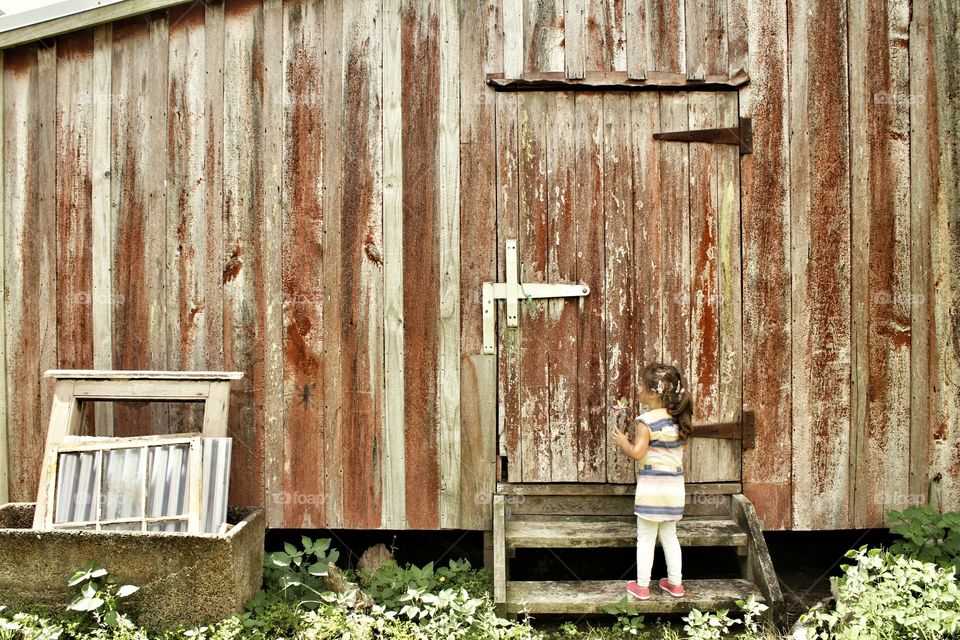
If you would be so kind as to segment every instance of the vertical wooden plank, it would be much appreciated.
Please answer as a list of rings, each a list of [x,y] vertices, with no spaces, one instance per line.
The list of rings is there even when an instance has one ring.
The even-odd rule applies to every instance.
[[[381,516],[381,491],[383,348],[382,196],[381,37],[378,0],[365,0],[345,5],[343,21],[344,74],[343,129],[344,141],[350,141],[343,148],[343,175],[341,254],[341,295],[346,292],[342,306],[343,354],[342,360],[344,440],[344,507],[345,525],[358,528],[379,527]]]
[[[521,266],[521,282],[545,282],[547,275],[547,196],[546,190],[547,93],[526,93],[519,96],[519,231],[517,241],[518,262]],[[550,481],[551,461],[548,384],[548,363],[546,350],[542,348],[542,329],[545,325],[547,301],[520,302],[519,328],[507,330],[519,333],[520,364],[519,379],[520,384],[521,460],[523,482]]]
[[[631,106],[629,94],[607,93],[603,95],[604,229],[605,258],[604,291],[604,311],[607,359],[606,366],[606,407],[610,407],[617,399],[626,397],[633,405],[635,391],[633,384],[635,353],[633,349],[635,306],[631,279],[634,274],[634,250],[632,157]],[[607,436],[607,482],[629,483],[635,481],[635,463]],[[608,435],[614,425],[615,415],[606,410]]]
[[[324,404],[325,408],[324,455],[325,519],[327,527],[336,528],[344,526],[343,495],[344,471],[343,463],[344,429],[342,365],[342,314],[343,296],[341,268],[341,209],[343,201],[343,100],[344,96],[343,17],[342,0],[335,0],[324,4],[324,75],[327,82],[324,92],[324,125],[323,166],[324,194],[326,199],[324,227],[323,254],[323,302]]]
[[[910,277],[911,311],[910,325],[911,337],[910,362],[910,440],[908,494],[930,496],[931,430],[931,375],[936,359],[931,348],[932,342],[933,284],[931,242],[931,211],[935,188],[934,169],[939,152],[936,137],[928,134],[936,119],[936,112],[926,100],[909,100],[910,131],[910,240],[911,270]],[[934,69],[930,4],[922,3],[913,9],[909,30],[909,95],[936,95],[936,75]]]
[[[726,75],[728,71],[728,56],[726,2],[714,0],[684,0],[685,18],[686,74],[689,79],[702,80],[709,75]]]
[[[591,294],[579,301],[579,322],[576,345],[579,387],[577,434],[577,453],[578,481],[583,482],[604,482],[607,478],[606,446],[607,436],[607,375],[604,315],[606,294],[605,273],[604,200],[604,137],[603,96],[598,93],[575,93],[576,186],[573,193],[576,215],[577,277],[591,287]]]
[[[555,92],[547,96],[547,124],[552,130],[547,133],[546,191],[547,203],[547,282],[577,282],[576,212],[573,199],[576,175],[575,116],[574,96],[569,92]],[[550,434],[551,482],[572,482],[577,480],[578,473],[576,440],[580,381],[577,370],[577,360],[569,355],[577,350],[578,307],[580,300],[559,298],[547,301],[547,330],[541,339],[545,339],[548,370],[548,411]]]
[[[258,289],[262,291],[260,310],[263,332],[264,386],[263,422],[264,434],[264,493],[270,496],[282,494],[284,482],[283,473],[285,442],[283,363],[282,250],[282,210],[284,119],[283,101],[276,98],[283,95],[283,0],[264,0],[263,9],[263,151],[261,169],[263,177],[263,197],[257,241],[260,245],[263,266]],[[265,503],[268,526],[283,526],[284,506],[274,499]]]
[[[713,152],[717,154],[718,176],[718,227],[717,232],[718,254],[717,260],[718,280],[719,365],[717,391],[718,397],[717,408],[719,421],[735,421],[742,415],[743,397],[742,391],[743,361],[743,311],[741,249],[740,155],[737,146],[717,146]],[[718,444],[718,452],[716,481],[741,481],[741,442],[720,440]],[[737,126],[739,115],[738,95],[731,92],[717,94],[718,126],[725,127]]]
[[[686,67],[686,31],[684,7],[684,0],[647,0],[646,11],[648,29],[650,60],[649,70],[668,73],[684,73]]]
[[[45,437],[40,413],[39,318],[38,280],[39,274],[38,191],[38,124],[39,120],[37,44],[4,51],[4,134],[3,138],[4,210],[4,299],[10,303],[4,305],[6,370],[5,393],[8,399],[6,419],[7,426],[8,498],[15,501],[35,500]]]
[[[794,484],[793,529],[850,527],[849,483],[850,427],[850,228],[846,13],[842,2],[829,1],[789,5],[791,16],[791,130],[795,132],[790,148],[792,262],[793,266],[793,480]]]
[[[206,317],[206,367],[212,370],[224,370],[224,357],[223,288],[225,267],[223,175],[224,151],[224,89],[223,66],[225,45],[223,4],[218,0],[211,0],[205,3],[204,35],[205,81],[204,123],[206,130],[206,139],[203,177],[205,185],[204,211],[206,222],[206,245],[197,249],[205,251],[204,313]]]
[[[662,310],[664,305],[661,272],[663,268],[662,255],[660,149],[660,143],[652,139],[651,132],[661,131],[660,120],[659,95],[653,92],[639,92],[631,96],[631,125],[633,153],[634,199],[634,269],[633,282],[635,307],[634,312],[634,364],[633,389],[641,389],[643,372],[646,366],[662,359]]]
[[[166,89],[169,108],[166,122],[167,140],[166,255],[165,276],[168,367],[179,370],[202,370],[207,368],[206,260],[207,218],[205,214],[206,183],[197,177],[203,175],[207,140],[204,107],[206,78],[204,12],[203,6],[172,7],[169,14],[168,85]],[[170,404],[171,432],[191,432],[199,429],[203,419],[202,405]]]
[[[166,153],[167,22],[165,16],[153,15],[148,19],[136,18],[115,24],[113,30],[112,91],[111,234],[115,239],[112,258],[113,318],[113,365],[119,369],[167,369],[166,327],[164,318],[166,257],[165,242],[156,240],[167,236],[165,199]],[[118,436],[168,432],[168,410],[164,404],[115,403],[115,432]]]
[[[524,60],[523,73],[550,72],[563,72],[565,68],[564,41],[564,0],[524,0],[523,5],[523,52]]]
[[[57,44],[52,43],[38,48],[38,131],[37,135],[38,171],[38,217],[37,221],[39,276],[37,292],[38,304],[39,333],[38,376],[44,371],[57,366],[59,301],[57,281],[58,271],[58,174],[63,170],[57,161],[57,87],[58,79],[57,58]],[[41,425],[48,423],[53,399],[53,386],[41,383],[39,396]]]
[[[404,336],[405,426],[406,435],[405,452],[406,478],[418,478],[417,483],[407,483],[406,508],[409,525],[415,528],[435,528],[439,526],[440,465],[439,363],[440,332],[440,241],[439,176],[435,162],[439,150],[440,66],[439,8],[437,3],[408,2],[403,7],[402,74],[403,146],[402,152],[403,244],[403,282],[409,283],[403,294],[405,315],[418,320],[406,324]]]
[[[505,245],[508,240],[517,239],[519,234],[519,204],[520,200],[519,183],[519,95],[514,93],[500,93],[496,95],[497,177],[497,223],[498,281],[505,282]],[[522,479],[521,470],[522,451],[520,409],[520,367],[519,330],[506,328],[506,304],[500,304],[498,315],[498,427],[498,455],[508,457],[507,478],[497,478],[515,483]]]
[[[651,57],[648,50],[649,40],[647,18],[647,0],[625,0],[625,41],[626,68],[628,79],[644,79],[646,75],[647,64]]]
[[[741,168],[743,320],[743,389],[743,410],[756,413],[757,447],[744,453],[743,472],[744,493],[754,504],[765,529],[790,529],[792,519],[792,490],[791,486],[792,392],[791,375],[791,257],[789,179],[789,113],[787,16],[785,5],[751,2],[747,5],[749,48],[748,69],[752,82],[741,91],[740,111],[754,120],[754,153],[742,156],[739,161]]]
[[[931,3],[929,14],[923,16],[927,26],[926,37],[919,45],[928,50],[934,72],[928,76],[922,73],[919,80],[928,80],[931,93],[914,94],[916,99],[927,99],[927,113],[920,118],[920,123],[928,125],[923,134],[932,138],[928,167],[918,178],[921,182],[930,181],[930,262],[932,267],[933,287],[930,309],[932,317],[931,375],[923,376],[931,389],[930,427],[931,495],[934,505],[944,511],[960,509],[960,397],[960,278],[960,232],[956,221],[960,203],[960,191],[955,181],[960,168],[960,149],[946,141],[953,141],[960,124],[960,112],[955,97],[960,91],[960,77],[952,61],[960,52],[960,38],[955,29],[960,13],[952,2]]]
[[[0,312],[0,387],[0,448],[0,503],[7,503],[9,499],[10,458],[8,442],[9,431],[7,381],[8,362],[6,320],[6,304]],[[6,218],[5,171],[6,144],[0,141],[0,294],[6,296]],[[0,135],[6,141],[5,117],[6,105],[4,52],[0,49],[0,96],[5,104],[0,106]]]
[[[581,79],[585,76],[586,64],[586,3],[582,0],[564,0],[564,55],[566,76],[571,79]]]
[[[524,0],[501,0],[503,33],[503,70],[506,78],[518,78],[522,76],[524,71]]]
[[[690,364],[683,373],[685,380],[694,399],[694,423],[714,423],[719,421],[719,337],[718,246],[719,174],[717,145],[692,142],[689,146],[690,275],[690,286],[686,293],[690,317]],[[686,470],[686,478],[692,482],[716,481],[718,470],[719,440],[710,438],[694,438],[688,450],[692,463]],[[717,118],[717,93],[695,92],[689,94],[688,123],[690,130],[720,127]]]
[[[726,0],[725,13],[726,20],[725,29],[725,35],[727,46],[726,56],[727,62],[726,75],[731,78],[741,71],[745,72],[749,66],[749,51],[750,25],[748,17],[748,8],[751,0]]]
[[[319,527],[325,523],[324,472],[317,473],[317,464],[324,459],[325,433],[324,377],[328,374],[324,359],[324,312],[322,294],[325,276],[323,246],[327,210],[323,192],[325,154],[324,143],[324,106],[323,39],[324,4],[312,1],[307,3],[287,2],[284,6],[284,133],[282,255],[284,422],[283,492],[278,496],[268,494],[267,501],[280,501],[284,510],[283,525],[289,527]]]
[[[580,3],[585,5],[585,16],[584,47],[585,69],[591,71],[627,71],[627,50],[625,29],[626,23],[626,2],[622,0],[580,0]]]
[[[460,139],[459,112],[461,106],[459,88],[460,59],[459,4],[457,0],[442,0],[439,7],[440,67],[438,130],[438,151],[435,161],[438,178],[438,192],[440,269],[439,298],[439,336],[438,407],[440,438],[440,526],[446,528],[459,527],[460,513],[460,458],[461,454],[460,375],[460,201]]]
[[[99,99],[92,100],[92,120],[90,137],[92,242],[91,254],[92,278],[91,284],[93,349],[93,365],[96,369],[113,369],[113,308],[114,300],[111,265],[114,252],[111,216],[111,156],[112,24],[94,27],[93,76],[93,92]],[[94,418],[97,434],[113,436],[114,407],[105,403],[96,403]]]
[[[229,419],[229,432],[234,441],[232,465],[247,471],[231,481],[231,504],[260,505],[263,499],[265,421],[263,411],[266,387],[264,353],[265,339],[263,321],[263,247],[259,241],[259,228],[263,224],[264,180],[260,160],[265,152],[263,103],[264,25],[261,3],[251,1],[225,4],[224,14],[223,187],[224,208],[223,239],[224,246],[223,287],[224,364],[227,369],[244,371],[245,375],[234,387]]]
[[[481,283],[495,281],[497,256],[496,165],[495,108],[497,95],[484,82],[486,74],[501,70],[503,50],[498,0],[463,4],[460,25],[460,84],[461,258],[460,292],[461,316],[461,400],[460,527],[475,529],[492,529],[490,501],[495,489],[497,375],[496,356],[482,355],[482,332]]]
[[[402,0],[383,0],[383,26],[384,38],[383,61],[383,221],[384,247],[384,409],[383,502],[383,527],[388,528],[406,528],[406,514],[404,344],[403,180],[403,118],[401,97],[403,76],[402,37]]]
[[[93,364],[92,310],[98,302],[92,296],[92,208],[91,155],[94,39],[91,30],[67,35],[59,38],[57,50],[56,128],[56,158],[60,159],[56,180],[56,205],[57,227],[56,247],[57,315],[56,327],[57,349],[57,366],[65,368],[90,368]]]
[[[691,320],[690,307],[691,275],[690,271],[691,259],[690,238],[691,234],[688,143],[660,142],[661,224],[661,258],[662,262],[661,279],[663,302],[661,323],[663,348],[662,354],[663,362],[677,366],[688,383],[691,379]],[[688,126],[688,95],[683,93],[660,93],[660,126],[667,131],[685,130]],[[693,450],[693,446],[687,448],[684,457],[684,468],[692,473],[691,456]]]
[[[910,315],[909,126],[909,65],[906,48],[909,10],[904,3],[849,3],[851,185],[852,265],[852,352],[850,500],[854,528],[883,527],[885,510],[906,508],[905,489],[909,481],[910,411]]]

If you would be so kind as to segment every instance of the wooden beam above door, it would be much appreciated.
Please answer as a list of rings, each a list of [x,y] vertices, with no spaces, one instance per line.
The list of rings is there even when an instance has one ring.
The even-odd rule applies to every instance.
[[[583,79],[568,78],[564,72],[544,72],[528,73],[518,77],[508,77],[501,73],[492,73],[487,75],[487,84],[499,91],[567,91],[571,90],[592,91],[623,91],[690,90],[694,91],[713,90],[725,91],[736,90],[748,84],[750,80],[748,73],[741,70],[731,76],[721,75],[713,76],[709,75],[697,81],[679,73],[648,72],[645,79],[630,78],[626,72],[611,71],[586,73]]]

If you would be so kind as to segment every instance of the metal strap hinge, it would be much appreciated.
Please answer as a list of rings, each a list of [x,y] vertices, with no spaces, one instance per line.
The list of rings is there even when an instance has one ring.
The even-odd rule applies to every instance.
[[[741,155],[752,153],[752,144],[753,140],[752,129],[752,119],[741,117],[739,121],[739,126],[734,127],[657,133],[653,134],[653,138],[657,140],[687,142],[696,142],[718,144],[730,144],[739,146]]]

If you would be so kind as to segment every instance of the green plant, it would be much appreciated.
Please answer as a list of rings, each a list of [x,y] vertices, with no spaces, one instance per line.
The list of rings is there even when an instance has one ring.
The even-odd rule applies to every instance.
[[[276,589],[287,598],[297,600],[305,606],[316,606],[319,597],[325,590],[322,578],[327,575],[329,567],[339,559],[339,550],[329,548],[332,540],[326,539],[313,540],[306,536],[301,536],[302,549],[290,543],[284,543],[284,550],[267,554],[264,559],[264,582],[267,589]]]
[[[492,578],[488,570],[474,570],[468,560],[450,560],[447,566],[435,569],[432,562],[420,567],[414,565],[400,566],[393,560],[386,560],[373,569],[357,571],[357,578],[363,590],[379,604],[391,608],[402,606],[402,597],[411,589],[418,589],[427,592],[436,593],[443,589],[465,589],[471,597],[480,597],[492,594]]]
[[[942,567],[953,567],[960,570],[960,513],[956,512],[939,513],[929,505],[912,506],[901,512],[893,510],[887,512],[888,519],[892,522],[890,532],[902,537],[889,548],[893,552],[926,562],[936,563]]]
[[[86,567],[75,572],[68,581],[68,586],[78,587],[78,591],[67,607],[69,611],[89,613],[97,623],[101,623],[113,628],[132,627],[132,622],[117,610],[121,600],[129,597],[138,591],[139,587],[132,585],[117,586],[106,569],[90,561]]]
[[[752,593],[747,599],[736,600],[736,603],[740,610],[740,615],[733,617],[728,615],[730,609],[723,609],[716,612],[707,613],[694,609],[686,616],[682,618],[684,622],[684,630],[690,640],[717,640],[727,636],[735,626],[743,627],[743,632],[735,637],[745,640],[762,637],[763,627],[759,620],[768,607],[758,601]]]
[[[908,638],[923,639],[960,638],[960,592],[954,567],[946,568],[879,549],[869,549],[865,546],[848,552],[845,557],[855,559],[855,564],[840,566],[844,573],[836,582],[836,605],[832,611],[817,606],[801,616],[800,623],[808,626],[807,638],[869,638],[879,640]]]
[[[638,610],[636,605],[630,603],[625,595],[617,604],[604,606],[603,609],[606,613],[617,616],[617,622],[612,626],[611,630],[616,634],[632,637],[645,638],[650,637],[649,632],[644,629],[644,616],[638,614]]]

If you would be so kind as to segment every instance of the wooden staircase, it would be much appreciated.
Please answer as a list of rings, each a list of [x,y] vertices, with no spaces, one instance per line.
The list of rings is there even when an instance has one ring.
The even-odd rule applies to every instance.
[[[517,549],[598,548],[636,547],[636,518],[632,514],[634,486],[630,485],[537,485],[500,483],[494,499],[493,559],[495,601],[503,613],[510,615],[521,613],[577,614],[602,613],[605,605],[616,604],[626,595],[625,584],[632,578],[611,580],[521,581],[510,579],[510,561]],[[678,524],[678,537],[682,547],[728,547],[735,551],[740,570],[740,578],[684,580],[687,595],[678,599],[653,587],[651,600],[629,599],[640,613],[667,613],[726,608],[736,609],[735,601],[753,595],[768,605],[771,621],[779,621],[783,599],[753,504],[741,494],[739,483],[687,485],[688,500],[684,517]],[[658,576],[652,576],[651,585],[655,587]]]

